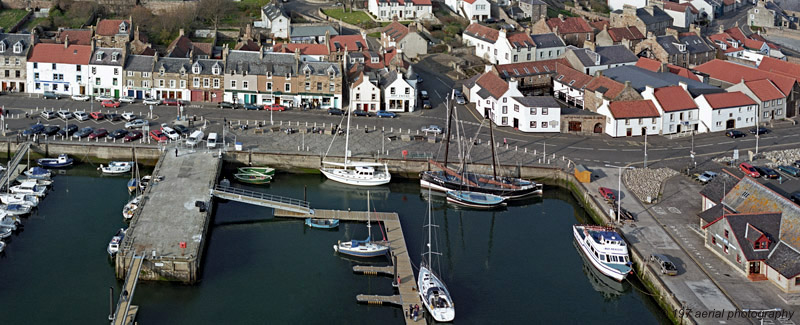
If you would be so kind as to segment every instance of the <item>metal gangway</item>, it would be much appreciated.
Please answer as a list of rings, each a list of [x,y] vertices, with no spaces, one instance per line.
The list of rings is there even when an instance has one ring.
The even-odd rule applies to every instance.
[[[131,260],[120,297],[112,320],[112,324],[119,325],[132,324],[135,318],[136,312],[139,308],[136,306],[132,306],[131,303],[133,296],[144,260],[144,256],[136,256],[135,253]]]
[[[9,184],[9,178],[13,178],[19,175],[23,171],[17,171],[17,170],[22,158],[27,154],[30,149],[31,142],[25,142],[20,145],[15,153],[14,157],[10,160],[4,171],[0,172],[0,189],[8,184]]]
[[[315,212],[310,208],[310,204],[306,201],[285,197],[268,194],[224,185],[215,185],[210,194],[218,198],[250,204],[307,215]]]

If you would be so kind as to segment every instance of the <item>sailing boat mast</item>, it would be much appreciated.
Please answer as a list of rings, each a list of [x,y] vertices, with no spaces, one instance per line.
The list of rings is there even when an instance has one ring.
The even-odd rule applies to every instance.
[[[496,180],[497,176],[496,175],[496,164],[495,157],[496,159],[495,152],[495,144],[493,135],[492,122],[493,124],[491,117],[488,117],[489,122],[491,147],[492,159],[492,164],[493,180]]]
[[[432,238],[432,230],[431,217],[432,213],[430,197],[430,195],[431,191],[429,187],[428,213],[428,240],[427,244],[428,248],[428,267],[432,269],[432,244],[431,246]]]
[[[371,242],[371,231],[370,212],[370,194],[368,190],[367,193],[367,209],[368,223],[367,228],[368,226],[368,238]]]
[[[352,112],[346,111],[348,116],[347,120],[346,139],[345,145],[344,166],[345,170],[347,167],[349,149],[349,133],[351,113]]]
[[[449,153],[450,136],[451,128],[451,121],[452,109],[450,103],[450,97],[452,96],[448,96],[446,99],[447,115],[446,138],[445,140],[446,142],[445,148],[444,167],[447,168],[447,165]],[[451,93],[452,95],[452,90]]]

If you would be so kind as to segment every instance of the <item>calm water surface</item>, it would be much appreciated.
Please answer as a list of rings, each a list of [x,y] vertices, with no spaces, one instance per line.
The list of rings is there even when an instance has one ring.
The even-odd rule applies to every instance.
[[[338,240],[366,238],[368,229],[360,223],[343,223],[337,231],[307,229],[300,220],[273,219],[271,210],[233,202],[222,202],[217,204],[199,285],[191,286],[161,283],[139,283],[133,302],[141,307],[138,319],[141,324],[346,324],[403,323],[403,313],[397,308],[356,304],[356,294],[393,295],[390,278],[352,274],[352,266],[371,262],[350,260],[336,255],[331,247]],[[456,303],[457,323],[471,324],[570,323],[614,324],[621,323],[650,324],[669,323],[650,297],[638,290],[640,283],[622,285],[593,274],[574,247],[570,225],[588,220],[567,191],[547,187],[545,196],[494,212],[454,209],[439,198],[432,199],[438,231],[437,241],[442,252],[439,267]],[[54,179],[56,184],[35,213],[24,221],[24,231],[12,237],[0,263],[0,317],[2,324],[106,324],[109,285],[118,293],[121,283],[116,280],[105,248],[116,229],[124,226],[120,210],[128,199],[125,177],[101,177],[89,166],[70,170]],[[427,201],[416,182],[399,182],[371,190],[371,205],[378,211],[398,211],[414,265],[419,263],[424,238],[422,226],[426,217]],[[275,181],[263,191],[302,199],[305,185],[307,198],[315,208],[366,210],[366,191],[326,181],[319,175],[278,174]],[[380,227],[372,227],[374,237],[381,238]],[[387,259],[377,259],[375,265],[388,265]]]

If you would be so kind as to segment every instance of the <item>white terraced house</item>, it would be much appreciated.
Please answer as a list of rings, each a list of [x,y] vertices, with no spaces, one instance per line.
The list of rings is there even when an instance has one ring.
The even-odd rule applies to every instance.
[[[89,62],[94,46],[67,44],[65,40],[65,44],[54,44],[40,43],[35,45],[32,54],[27,62],[27,89],[29,93],[43,94],[47,90],[66,96],[77,94],[89,94],[88,84],[89,74]]]
[[[433,17],[431,0],[368,0],[368,10],[378,21],[389,21],[396,17],[400,20],[415,20],[419,18],[428,18]]]
[[[121,48],[101,48],[97,47],[93,53],[89,62],[89,82],[90,94],[94,96],[107,95],[117,98],[123,95],[123,68],[126,57],[126,52]]]

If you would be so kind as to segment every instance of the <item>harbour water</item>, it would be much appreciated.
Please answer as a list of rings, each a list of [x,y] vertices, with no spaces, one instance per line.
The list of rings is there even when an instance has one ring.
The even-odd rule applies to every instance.
[[[397,308],[356,304],[356,294],[392,295],[391,278],[352,274],[352,266],[371,262],[350,260],[336,255],[331,247],[337,240],[364,239],[367,235],[365,224],[343,223],[337,231],[309,229],[299,220],[273,219],[271,210],[233,202],[218,202],[198,286],[164,283],[139,283],[133,302],[141,307],[137,320],[142,324],[347,324],[402,323],[404,314]],[[499,211],[456,210],[441,199],[433,199],[441,258],[440,269],[455,301],[458,324],[516,323],[573,324],[581,323],[606,324],[621,323],[651,324],[668,323],[668,319],[648,295],[640,291],[643,286],[638,282],[619,284],[596,275],[585,264],[573,244],[571,224],[588,222],[587,216],[566,191],[546,187],[544,197],[528,200]],[[13,236],[0,260],[0,313],[4,324],[103,324],[109,314],[108,287],[115,287],[115,299],[121,284],[115,279],[113,268],[106,252],[106,244],[117,229],[124,226],[120,210],[128,199],[125,177],[101,177],[87,166],[74,168],[55,178],[55,185],[34,214],[24,220],[25,230]],[[418,265],[424,237],[422,231],[428,202],[415,181],[394,181],[388,186],[371,189],[371,206],[378,211],[399,212],[413,264]],[[366,210],[366,191],[323,180],[322,176],[279,173],[265,192],[297,198],[307,197],[313,208]],[[373,224],[373,237],[382,238],[380,229]],[[374,264],[387,265],[388,259],[378,259]]]

